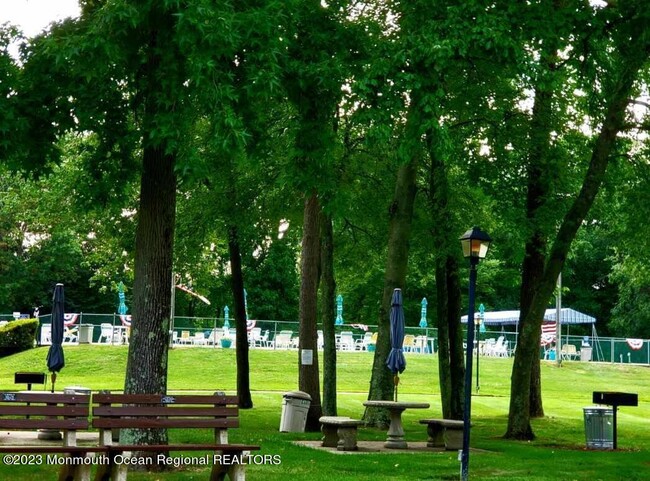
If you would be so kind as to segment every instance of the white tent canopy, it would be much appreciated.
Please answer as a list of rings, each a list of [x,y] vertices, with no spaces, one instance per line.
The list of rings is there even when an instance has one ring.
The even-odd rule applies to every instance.
[[[484,313],[483,321],[485,325],[515,325],[519,324],[520,310],[510,310],[508,311],[497,311]],[[596,320],[595,318],[570,308],[561,308],[560,325],[583,324],[595,324]],[[557,311],[554,307],[545,311],[544,322],[555,322]],[[467,314],[461,317],[461,323],[467,323]],[[477,311],[476,315],[477,318],[480,315]]]

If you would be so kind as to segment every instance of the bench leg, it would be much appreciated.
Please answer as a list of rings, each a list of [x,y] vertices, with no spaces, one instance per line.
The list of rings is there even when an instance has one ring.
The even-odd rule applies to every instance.
[[[321,429],[324,436],[322,440],[322,447],[337,447],[339,439],[337,427],[332,425],[327,424],[323,424]]]
[[[445,443],[443,433],[444,429],[440,425],[434,424],[427,424],[427,432],[428,436],[427,447],[445,447]]]
[[[342,451],[358,451],[357,440],[357,426],[346,427],[348,426],[343,426],[338,428],[338,435],[337,450]]]
[[[444,433],[444,441],[445,449],[449,451],[453,451],[457,450],[462,449],[463,443],[463,429],[457,429],[445,428]]]
[[[59,481],[90,481],[91,470],[91,466],[82,464],[76,465],[65,465],[61,466],[59,473]],[[78,456],[81,458],[84,456]]]
[[[128,469],[128,465],[124,463],[119,465],[115,463],[115,455],[120,454],[127,455],[127,453],[112,452],[105,454],[109,460],[109,464],[100,464],[97,468],[95,476],[95,481],[127,481]]]
[[[225,464],[215,463],[212,468],[210,479],[210,481],[224,481],[227,475],[230,481],[245,481],[245,464]]]

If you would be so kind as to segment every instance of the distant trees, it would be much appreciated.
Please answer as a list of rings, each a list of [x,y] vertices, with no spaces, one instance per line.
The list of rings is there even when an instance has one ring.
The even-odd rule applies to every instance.
[[[389,399],[393,381],[384,364],[389,348],[388,315],[390,294],[395,287],[404,288],[407,323],[417,325],[421,297],[429,298],[429,318],[438,328],[441,393],[444,417],[459,417],[463,406],[462,295],[466,282],[457,239],[468,226],[480,225],[496,239],[480,276],[479,299],[489,309],[521,307],[521,324],[514,369],[507,438],[532,439],[531,417],[542,415],[538,351],[540,323],[560,271],[571,280],[569,298],[608,319],[611,332],[645,335],[650,321],[647,270],[640,246],[646,245],[647,179],[647,104],[629,108],[645,87],[648,75],[648,14],[641,0],[605,4],[547,1],[488,5],[473,1],[451,6],[448,2],[252,1],[229,3],[170,1],[129,3],[109,1],[83,3],[82,18],[63,22],[23,46],[20,63],[7,52],[16,30],[0,28],[0,271],[7,287],[0,294],[0,308],[42,303],[53,276],[85,289],[83,310],[109,308],[114,282],[132,277],[134,322],[126,387],[128,392],[165,392],[172,269],[186,280],[205,285],[212,298],[233,308],[240,345],[246,346],[243,289],[254,317],[300,320],[300,349],[313,350],[313,365],[300,365],[299,387],[313,395],[308,428],[315,428],[321,407],[316,330],[325,331],[323,409],[336,413],[336,356],[332,323],[335,294],[346,296],[345,320],[379,325],[369,398]],[[237,353],[242,407],[252,407],[246,350]],[[380,412],[367,418],[378,424],[387,421]],[[602,185],[607,201],[597,198]],[[195,312],[215,314],[199,306]]]

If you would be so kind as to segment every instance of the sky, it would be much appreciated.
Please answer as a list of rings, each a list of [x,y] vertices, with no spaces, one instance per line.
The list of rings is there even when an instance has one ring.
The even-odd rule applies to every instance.
[[[32,36],[37,34],[45,28],[50,22],[60,20],[70,16],[77,16],[79,12],[78,0],[0,0],[0,23],[9,22],[20,27],[26,36]]]

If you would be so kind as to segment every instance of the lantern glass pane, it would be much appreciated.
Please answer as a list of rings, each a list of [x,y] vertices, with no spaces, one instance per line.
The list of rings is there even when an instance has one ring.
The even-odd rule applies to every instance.
[[[470,257],[470,240],[468,239],[464,240],[462,240],[461,243],[464,257]]]

